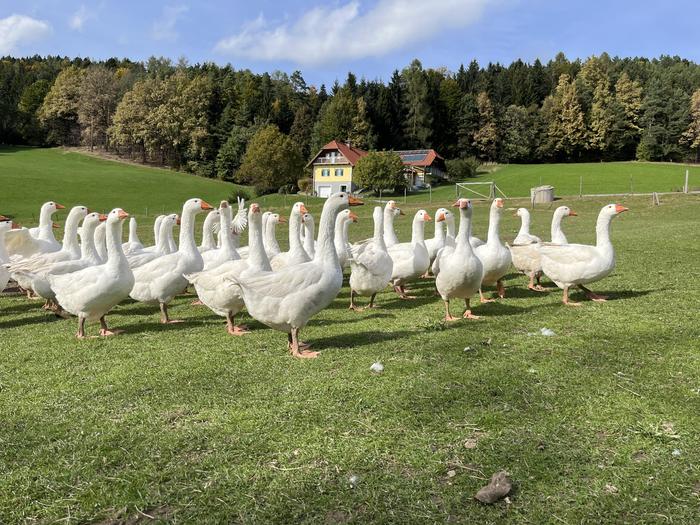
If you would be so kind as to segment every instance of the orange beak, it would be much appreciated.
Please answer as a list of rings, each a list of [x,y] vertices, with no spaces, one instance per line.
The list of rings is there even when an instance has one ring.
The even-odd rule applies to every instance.
[[[424,221],[428,222],[432,221],[432,220],[429,214],[425,212]]]
[[[211,205],[206,202],[207,201],[202,200],[201,203],[201,209],[204,210],[212,210],[213,208]]]
[[[253,203],[251,206],[251,209],[253,213],[258,213],[260,212],[260,208],[258,204],[257,203]]]
[[[444,212],[440,212],[437,217],[436,220],[437,222],[441,222],[445,220],[446,218]]]
[[[308,213],[308,211],[303,203],[300,208],[300,213],[303,214]]]
[[[455,202],[452,206],[453,207],[460,207],[460,200],[459,200]]]
[[[52,222],[52,227],[53,229],[57,229],[60,228],[59,224],[58,224],[54,222]]]
[[[107,220],[107,216],[103,214],[99,214],[99,221],[102,222]]]
[[[121,210],[118,212],[118,216],[120,220],[121,220],[125,219],[129,217],[129,214],[124,211],[125,210]]]
[[[176,218],[176,225],[181,225],[181,220],[179,216],[177,217]]]
[[[355,206],[362,205],[365,203],[361,200],[356,198],[349,194],[348,199],[349,206]]]
[[[571,216],[578,216],[578,214],[572,210],[570,210],[568,215]]]
[[[11,225],[11,229],[19,229],[22,227],[19,224],[12,221]]]
[[[503,199],[499,198],[497,199],[496,200],[496,206],[499,208],[503,208],[504,204]]]
[[[4,221],[8,221],[9,219],[6,217],[2,215],[0,215],[0,222]]]
[[[616,204],[616,213],[618,213],[618,214],[629,210],[628,208],[618,204]]]
[[[57,209],[65,209],[65,206],[61,205],[62,204],[55,203],[56,210]]]
[[[287,221],[285,217],[283,216],[279,216],[278,222],[281,223],[287,223]]]
[[[354,222],[356,223],[358,221],[358,217],[354,212],[350,212],[349,214],[349,218]]]

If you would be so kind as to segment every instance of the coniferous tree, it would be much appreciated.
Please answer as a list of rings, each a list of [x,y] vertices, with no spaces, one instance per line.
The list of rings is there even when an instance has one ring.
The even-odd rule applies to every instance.
[[[401,75],[405,88],[405,97],[404,101],[405,107],[404,136],[407,146],[411,148],[420,148],[429,147],[432,123],[432,118],[428,98],[428,84],[420,61],[414,60],[411,65],[403,70]]]

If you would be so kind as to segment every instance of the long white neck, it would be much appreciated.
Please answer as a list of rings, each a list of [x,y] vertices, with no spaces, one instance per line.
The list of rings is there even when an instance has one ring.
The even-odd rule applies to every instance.
[[[220,216],[221,249],[224,253],[226,258],[231,260],[240,259],[240,257],[237,251],[231,230],[231,225],[232,221],[230,208],[221,209]]]
[[[82,217],[77,213],[70,213],[66,221],[62,248],[63,252],[80,253],[78,242],[77,232],[79,224],[83,217]]]
[[[295,251],[302,250],[303,252],[303,247],[300,240],[301,220],[301,216],[297,210],[292,210],[292,212],[290,215],[288,237],[289,235],[289,251]]]
[[[417,216],[413,218],[412,229],[412,244],[421,243],[419,244],[424,244],[424,221]]]
[[[312,219],[310,216],[305,218],[303,226],[305,231],[304,242],[304,248],[307,253],[310,257],[313,257],[315,252],[314,238],[315,232],[315,226],[313,218]]]
[[[249,238],[248,267],[260,271],[271,271],[270,263],[264,248],[263,241],[262,220],[259,213],[249,212]]]
[[[468,255],[473,252],[473,248],[469,240],[471,236],[471,229],[472,209],[468,207],[464,208],[460,208],[460,221],[456,241],[457,249]]]
[[[492,244],[496,243],[500,244],[499,229],[500,217],[500,213],[498,208],[494,206],[490,208],[489,222],[489,226],[487,239],[487,243]]]
[[[40,211],[39,228],[39,233],[38,238],[54,243],[56,242],[55,236],[53,232],[53,226],[52,217],[56,210],[51,210],[50,207],[42,207]]]
[[[345,245],[345,224],[348,219],[346,215],[342,214],[338,214],[336,218],[334,232],[334,244],[337,250],[342,250]]]
[[[374,213],[373,217],[374,221],[373,241],[382,251],[386,251],[386,245],[384,240],[383,229],[383,214],[380,209],[380,213]]]
[[[432,237],[436,240],[444,240],[445,236],[445,221],[435,221],[434,230],[434,237]]]
[[[101,258],[97,251],[94,240],[94,236],[96,228],[100,223],[87,224],[89,225],[84,224],[81,229],[80,236],[81,241],[80,245],[81,253],[81,259],[87,259],[100,260]]]
[[[171,253],[169,239],[172,235],[172,231],[174,226],[173,222],[168,218],[164,218],[160,223],[160,225],[158,237],[158,241],[156,245],[156,251],[164,254]]]
[[[106,237],[107,259],[106,263],[109,268],[124,268],[128,269],[128,262],[124,254],[122,247],[122,232],[123,220],[116,220],[106,225]]]
[[[455,225],[454,216],[451,214],[446,217],[446,236],[455,239]]]
[[[194,236],[195,220],[196,215],[190,210],[183,209],[181,217],[181,223],[179,235],[179,251],[184,253],[191,254],[198,251],[196,245]]]
[[[568,244],[567,238],[563,232],[561,226],[561,222],[563,218],[564,214],[556,210],[552,218],[551,229],[551,242],[558,244]]]
[[[279,245],[276,238],[276,221],[274,220],[268,219],[265,230],[265,243],[267,250],[271,253],[276,254],[280,252]]]
[[[521,225],[517,236],[521,236],[521,235],[525,236],[529,235],[530,231],[530,223],[531,219],[529,211],[522,209],[521,212]]]
[[[161,215],[156,218],[154,222],[154,245],[158,245],[158,243],[160,239],[160,227],[163,220],[163,216]]]
[[[106,239],[106,223],[102,222],[96,229],[94,235],[94,241],[99,258],[104,262],[107,258]]]
[[[137,225],[136,219],[132,217],[129,223],[129,232],[128,243],[142,244],[138,236]]]
[[[599,215],[596,224],[596,246],[599,248],[607,248],[612,249],[612,244],[610,238],[610,227],[613,216],[607,213],[604,213],[604,209]]]
[[[384,238],[386,243],[394,244],[398,243],[398,239],[396,236],[394,229],[394,210],[389,208],[384,208],[384,225],[383,223]]]
[[[204,249],[212,249],[216,248],[216,242],[213,231],[213,226],[215,221],[219,218],[216,210],[212,210],[206,217],[204,222],[203,229],[202,243],[201,246]]]
[[[333,266],[333,268],[339,268],[340,264],[335,247],[334,240],[336,222],[340,209],[330,206],[327,200],[322,212],[319,226],[318,247],[315,254],[314,260],[320,260]]]

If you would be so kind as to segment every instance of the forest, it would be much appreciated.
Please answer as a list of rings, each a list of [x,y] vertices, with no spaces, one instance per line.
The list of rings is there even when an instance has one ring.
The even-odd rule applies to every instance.
[[[508,66],[496,63],[483,66],[474,60],[456,70],[424,68],[418,59],[394,73],[388,81],[359,79],[352,73],[330,85],[308,86],[300,71],[258,74],[212,63],[194,64],[153,57],[144,62],[113,58],[103,61],[55,56],[0,59],[0,144],[45,146],[83,146],[100,149],[141,162],[168,166],[206,177],[214,177],[271,189],[303,178],[303,166],[322,145],[333,139],[347,140],[357,147],[370,150],[434,148],[447,159],[475,158],[483,162],[523,163],[596,161],[600,160],[697,161],[700,150],[700,65],[678,57],[664,56],[655,59],[600,56],[571,60],[561,53],[547,63],[515,61]],[[266,163],[273,163],[277,169],[267,169]],[[255,177],[267,177],[262,184]]]

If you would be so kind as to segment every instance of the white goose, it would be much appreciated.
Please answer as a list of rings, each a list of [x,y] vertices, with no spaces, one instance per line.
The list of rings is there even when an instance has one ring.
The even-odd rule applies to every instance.
[[[391,280],[395,291],[403,299],[415,298],[406,294],[405,284],[421,277],[428,269],[430,265],[430,259],[424,241],[424,228],[425,222],[433,220],[425,210],[419,210],[414,217],[412,225],[412,237],[411,242],[401,243],[388,247],[388,252],[392,259],[393,265]]]
[[[469,319],[478,319],[479,317],[472,314],[470,306],[470,299],[480,288],[483,276],[483,266],[480,259],[475,254],[470,242],[472,208],[471,203],[468,199],[461,198],[453,205],[460,208],[460,224],[455,246],[447,245],[437,255],[434,265],[437,269],[436,278],[436,287],[445,304],[445,321],[453,321],[459,319],[452,316],[449,309],[449,302],[451,298],[459,298],[464,299],[466,308],[462,317]],[[444,220],[444,212],[436,219],[439,221]]]
[[[214,234],[214,225],[220,221],[220,212],[218,209],[214,209],[209,212],[205,218],[203,225],[202,242],[198,248],[200,253],[204,253],[210,250],[216,249],[217,246]]]
[[[520,271],[529,276],[528,289],[535,291],[547,291],[540,285],[540,278],[542,271],[540,252],[541,240],[536,236],[529,234],[529,212],[524,208],[519,208],[517,213],[522,217],[522,225],[513,245],[509,247],[512,258],[513,266]],[[578,215],[566,206],[561,206],[556,209],[553,216],[551,228],[552,242],[558,244],[567,244],[567,240],[561,229],[561,221],[563,217]]]
[[[358,219],[357,215],[348,209],[342,211],[337,215],[334,234],[334,243],[340,264],[343,269],[349,267],[352,256],[352,248],[348,241],[348,232],[350,223],[356,223]]]
[[[276,213],[269,212],[267,219],[263,216],[264,227],[263,236],[264,247],[269,260],[271,260],[281,252],[276,236],[276,228],[277,224],[283,223],[287,222],[285,218]]]
[[[54,225],[51,217],[57,212],[55,211],[66,208],[62,205],[51,201],[44,203],[41,207],[39,217],[39,226],[28,229],[26,228],[14,229],[7,233],[5,239],[6,249],[11,259],[24,258],[28,258],[37,254],[54,252],[60,250],[62,246],[55,238],[53,231]]]
[[[249,258],[233,260],[224,263],[212,270],[190,274],[186,276],[194,286],[200,300],[216,314],[226,318],[227,332],[236,336],[248,333],[247,327],[235,324],[234,317],[245,307],[240,287],[231,282],[230,278],[235,277],[242,278],[262,272],[271,272],[271,267],[263,246],[262,220],[260,206],[256,203],[252,203],[248,212],[249,230]]]
[[[373,210],[374,233],[372,238],[352,246],[351,274],[349,279],[350,291],[350,304],[349,308],[358,311],[363,310],[354,304],[354,295],[371,296],[367,308],[375,308],[374,301],[376,294],[388,285],[392,276],[393,262],[387,250],[383,236],[383,209],[377,205]]]
[[[131,217],[129,223],[129,228],[128,241],[121,246],[126,254],[137,251],[143,250],[144,246],[141,242],[138,235],[138,227],[136,219],[133,217]]]
[[[94,212],[88,214],[84,219],[79,233],[81,240],[80,248],[82,256],[78,259],[56,262],[42,268],[35,272],[23,272],[23,277],[30,281],[32,290],[37,294],[48,301],[56,310],[59,315],[62,309],[56,301],[56,295],[49,282],[49,276],[71,273],[92,266],[103,264],[94,246],[94,231],[101,222],[106,220],[107,216]]]
[[[75,272],[61,275],[49,275],[50,286],[55,292],[57,301],[67,311],[78,317],[78,338],[85,338],[85,322],[99,320],[101,325],[100,336],[116,335],[119,331],[110,330],[105,319],[106,314],[115,306],[127,297],[134,283],[134,278],[121,247],[122,228],[123,222],[129,215],[117,207],[109,213],[106,223],[107,248],[108,256],[106,263],[96,266],[91,266]]]
[[[265,272],[244,278],[230,278],[234,283],[240,286],[247,310],[252,317],[272,328],[288,334],[288,346],[293,356],[304,358],[316,357],[318,353],[300,349],[299,331],[306,326],[310,318],[330,304],[336,297],[342,286],[343,276],[333,241],[335,220],[338,213],[346,207],[363,203],[344,192],[332,194],[325,202],[320,220],[318,246],[314,260],[294,266],[288,266],[276,272]]]
[[[619,204],[610,204],[603,207],[599,214],[596,225],[596,245],[568,244],[563,245],[555,244],[544,244],[540,249],[542,268],[544,272],[558,287],[563,289],[563,304],[571,306],[577,306],[581,304],[569,300],[568,293],[570,287],[576,285],[584,291],[589,298],[595,301],[605,301],[606,297],[594,293],[583,285],[595,282],[609,275],[615,269],[615,253],[610,238],[610,227],[612,219],[629,209]]]
[[[63,241],[61,250],[48,253],[41,253],[37,254],[32,257],[18,261],[9,265],[9,269],[12,277],[24,290],[33,290],[31,286],[31,279],[25,274],[37,272],[47,267],[51,264],[58,262],[79,259],[81,254],[77,236],[79,224],[88,213],[88,209],[83,206],[76,206],[71,209],[66,220]]]
[[[162,221],[167,215],[163,214],[157,216],[154,222],[153,228],[154,232],[154,243],[152,246],[144,248],[146,250],[153,250],[158,244],[159,239],[160,235],[160,229]]]
[[[232,232],[232,211],[228,201],[221,201],[219,209],[220,219],[221,247],[216,249],[205,251],[202,255],[204,263],[204,271],[210,270],[215,268],[226,262],[240,258],[235,246],[234,235],[237,239],[238,235]]]
[[[177,214],[170,214],[163,217],[159,224],[160,228],[158,239],[158,244],[152,249],[147,248],[142,250],[136,251],[126,254],[129,265],[132,270],[141,266],[162,256],[173,252],[170,251],[170,241],[173,236],[173,230],[175,225],[180,224],[180,220]]]
[[[303,202],[296,202],[292,207],[289,220],[289,250],[286,252],[281,252],[270,259],[270,263],[273,270],[278,270],[285,267],[299,264],[310,261],[311,259],[303,248],[300,238],[300,231],[302,227],[302,216],[308,211]]]
[[[496,284],[498,296],[501,298],[505,297],[505,290],[502,279],[508,271],[512,261],[510,251],[501,241],[499,235],[499,231],[500,215],[505,201],[501,198],[495,198],[491,205],[489,216],[489,226],[487,239],[486,243],[476,247],[475,252],[477,256],[482,262],[484,274],[482,281],[482,286],[479,291],[481,302],[489,302],[493,299],[486,299],[483,294],[482,289],[484,285]]]
[[[386,204],[384,209],[383,224],[384,224],[383,228],[384,240],[387,248],[399,243],[399,242],[394,229],[394,218],[398,215],[405,215],[405,213],[397,207],[395,201],[389,200]]]
[[[185,202],[181,217],[181,224],[178,251],[162,256],[143,265],[134,270],[135,283],[130,295],[134,300],[150,304],[159,304],[161,313],[161,323],[166,324],[180,321],[169,319],[167,307],[170,301],[187,287],[188,281],[183,275],[203,270],[203,261],[195,243],[194,232],[196,215],[203,211],[213,209],[209,204],[198,198],[193,198]]]

